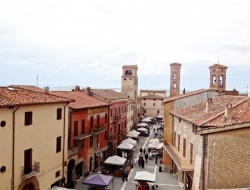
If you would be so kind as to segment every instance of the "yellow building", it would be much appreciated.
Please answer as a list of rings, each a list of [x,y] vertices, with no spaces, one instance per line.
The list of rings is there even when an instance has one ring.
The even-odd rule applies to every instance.
[[[56,184],[59,185],[65,181],[66,168],[64,165],[67,158],[67,143],[68,105],[72,100],[58,96],[50,95],[46,87],[44,92],[33,91],[19,87],[0,87],[0,140],[1,138],[0,149],[1,154],[0,161],[0,185],[1,189],[18,190],[28,189],[35,190],[41,190],[50,189],[52,185]]]

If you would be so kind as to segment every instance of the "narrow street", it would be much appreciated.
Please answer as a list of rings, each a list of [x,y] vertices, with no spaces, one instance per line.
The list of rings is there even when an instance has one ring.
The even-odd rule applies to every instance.
[[[123,182],[121,178],[119,177],[114,177],[113,180],[113,184],[111,183],[109,186],[110,189],[112,189],[112,184],[113,186],[113,190],[136,190],[136,181],[134,181],[134,178],[137,171],[146,171],[157,174],[156,175],[156,179],[158,187],[154,189],[163,190],[182,190],[181,186],[175,179],[173,175],[165,172],[159,172],[159,169],[161,157],[158,159],[158,163],[156,166],[155,162],[155,158],[149,159],[147,164],[146,162],[144,168],[144,169],[140,167],[137,165],[132,169],[128,177],[128,181]],[[149,137],[138,136],[139,140],[139,141],[133,156],[134,158],[138,158],[139,154],[140,150],[139,152],[140,147],[145,148],[147,152],[148,148],[149,140],[153,138],[154,137],[154,133],[152,128],[151,128]],[[83,181],[87,178],[83,178],[78,181],[76,188],[77,190],[88,189],[88,186],[82,185],[82,181]],[[154,183],[149,183],[150,188],[150,190],[153,184]],[[157,124],[155,128],[158,128]]]

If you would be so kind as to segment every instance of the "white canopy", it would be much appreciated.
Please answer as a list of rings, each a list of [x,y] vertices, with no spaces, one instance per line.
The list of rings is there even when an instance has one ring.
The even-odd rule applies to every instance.
[[[159,143],[159,139],[151,139],[150,138],[149,143],[154,143],[155,142]]]
[[[138,128],[137,131],[145,131],[143,132],[147,131],[147,129],[142,127],[140,128]]]
[[[155,142],[151,143],[150,143],[148,147],[151,148],[159,149],[163,147],[163,143]]]
[[[154,118],[150,117],[146,117],[151,120]]]
[[[145,118],[140,121],[142,122],[150,122],[152,120],[148,118]]]
[[[137,141],[130,138],[128,138],[124,140],[120,143],[128,143],[133,145],[137,145]]]
[[[114,155],[116,156],[111,156],[107,158],[107,159],[103,162],[107,164],[118,165],[124,165],[125,161],[126,163],[126,158],[118,157],[120,156]]]
[[[129,131],[137,135],[139,135],[141,133],[135,130],[131,130],[133,131]]]
[[[156,174],[145,171],[137,171],[135,177],[134,176],[134,181],[143,181],[152,182],[156,182]]]
[[[139,127],[148,127],[148,124],[146,123],[140,123],[136,125]]]
[[[139,135],[132,132],[128,132],[127,135],[127,137],[137,138],[138,136]]]
[[[74,189],[70,189],[62,187],[54,186],[50,189],[53,190],[76,190]]]
[[[116,148],[121,149],[129,150],[133,149],[134,145],[130,144],[125,142],[126,143],[122,143]]]

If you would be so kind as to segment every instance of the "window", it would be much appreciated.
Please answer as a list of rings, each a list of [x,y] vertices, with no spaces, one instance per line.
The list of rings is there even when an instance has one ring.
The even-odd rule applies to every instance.
[[[84,134],[85,132],[85,120],[84,118],[81,122],[81,134]]]
[[[153,103],[153,106],[155,106],[155,103]]]
[[[6,121],[1,121],[1,125],[0,123],[1,127],[4,127],[6,125]]]
[[[187,139],[183,138],[183,156],[186,157],[186,140]]]
[[[28,149],[24,151],[24,174],[28,174],[32,172],[32,149]]]
[[[27,125],[31,125],[32,123],[32,112],[25,112],[25,123],[26,127]]]
[[[78,136],[78,121],[74,121],[74,137],[77,136]]]
[[[109,122],[108,121],[108,115],[109,114],[105,113],[105,123]]]
[[[173,144],[175,147],[176,143],[176,132],[174,130],[173,135]]]
[[[144,103],[143,106],[146,106],[146,103]]]
[[[193,164],[193,145],[194,144],[190,143],[190,163]]]
[[[112,109],[110,109],[110,117],[112,117]]]
[[[90,147],[93,147],[93,136],[91,136],[90,139]]]
[[[91,116],[90,119],[90,128],[93,128],[93,116]]]
[[[176,82],[173,83],[173,88],[176,88],[177,86]]]
[[[84,139],[80,141],[80,148],[82,151],[85,147],[85,139]]]
[[[181,118],[178,118],[178,122],[180,123],[181,122]]]
[[[97,115],[97,124],[99,127],[100,121],[100,115]]]
[[[192,127],[192,132],[196,132],[197,130],[197,126],[193,124]]]
[[[56,178],[60,176],[60,170],[56,172],[55,175]]]
[[[177,74],[175,73],[174,72],[173,78],[176,79],[177,78]]]
[[[180,135],[178,133],[178,152],[180,149]]]
[[[57,153],[61,151],[61,136],[59,137],[57,137],[56,142],[56,151]]]
[[[105,131],[104,138],[104,140],[107,140],[107,131]]]
[[[58,108],[57,111],[57,120],[63,119],[62,118],[62,108]]]

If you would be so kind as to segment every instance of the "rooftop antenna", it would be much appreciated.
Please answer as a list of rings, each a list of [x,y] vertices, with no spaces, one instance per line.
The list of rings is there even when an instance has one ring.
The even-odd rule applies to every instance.
[[[39,75],[37,75],[36,79],[37,83],[37,87],[38,87]]]

